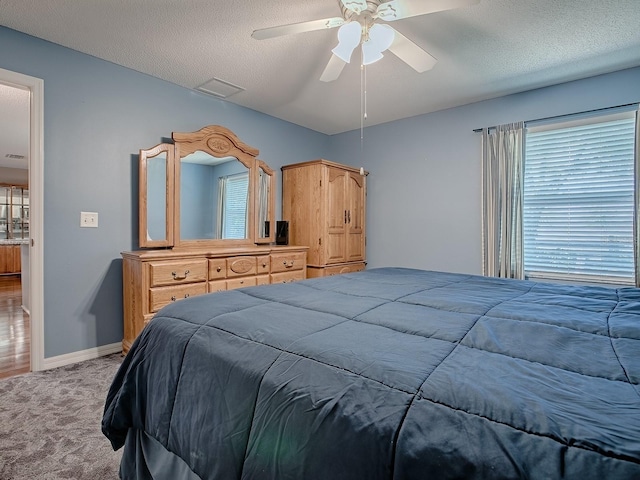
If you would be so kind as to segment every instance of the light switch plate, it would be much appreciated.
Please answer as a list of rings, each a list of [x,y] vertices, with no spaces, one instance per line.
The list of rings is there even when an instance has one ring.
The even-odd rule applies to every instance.
[[[98,228],[98,212],[81,212],[80,227]]]

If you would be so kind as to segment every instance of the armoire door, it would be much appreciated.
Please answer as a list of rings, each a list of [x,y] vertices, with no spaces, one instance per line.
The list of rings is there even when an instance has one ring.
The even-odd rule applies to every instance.
[[[346,196],[347,172],[341,169],[332,167],[326,167],[326,197],[327,213],[326,217],[327,225],[327,240],[325,262],[328,264],[345,262],[347,258],[347,234],[348,204]]]
[[[346,261],[362,261],[365,257],[365,217],[365,182],[366,177],[357,173],[349,172],[346,180],[347,217],[347,242]]]

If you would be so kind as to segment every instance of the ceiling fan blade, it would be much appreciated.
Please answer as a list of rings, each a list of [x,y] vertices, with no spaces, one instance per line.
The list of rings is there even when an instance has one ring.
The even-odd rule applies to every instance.
[[[346,63],[337,56],[333,54],[323,72],[320,78],[321,81],[326,82],[330,82],[336,80],[340,75],[346,64]]]
[[[480,3],[480,0],[392,0],[388,2],[381,3],[378,7],[375,17],[387,21],[392,21],[417,16],[468,6]]]
[[[333,17],[330,18],[304,22],[260,29],[253,31],[252,36],[255,39],[262,40],[286,35],[302,33],[318,30],[327,29],[338,27],[345,23],[344,19],[340,17]]]
[[[427,52],[403,35],[394,29],[395,36],[393,42],[388,50],[406,63],[419,73],[424,72],[433,68],[437,62],[437,60]]]

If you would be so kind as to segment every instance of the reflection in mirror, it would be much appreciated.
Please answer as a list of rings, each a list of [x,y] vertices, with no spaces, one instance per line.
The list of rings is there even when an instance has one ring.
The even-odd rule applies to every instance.
[[[167,220],[166,216],[167,194],[166,184],[167,172],[167,152],[163,151],[153,157],[147,157],[146,180],[147,178],[147,231],[146,233],[147,241],[161,241],[166,240],[166,228]]]
[[[255,219],[256,243],[272,243],[275,239],[274,209],[275,207],[275,181],[274,172],[266,163],[259,159],[257,159],[255,194]]]
[[[258,221],[258,238],[268,238],[270,235],[269,208],[270,206],[269,202],[271,189],[271,177],[261,166],[258,170],[258,209],[257,213]]]
[[[234,157],[217,158],[203,151],[196,151],[180,159],[180,240],[238,239],[247,239],[249,234],[248,186],[250,177],[248,168]]]

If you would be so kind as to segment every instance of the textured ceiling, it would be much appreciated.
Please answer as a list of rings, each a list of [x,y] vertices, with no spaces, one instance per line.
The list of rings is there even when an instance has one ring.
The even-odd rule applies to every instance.
[[[28,169],[29,132],[29,91],[6,85],[0,84],[0,167],[9,168]],[[0,184],[5,180],[0,175]]]
[[[337,81],[328,84],[318,81],[336,43],[336,30],[324,30],[259,41],[251,37],[252,30],[290,23],[340,16],[339,0],[90,0],[50,0],[44,1],[0,0],[0,24],[189,88],[195,88],[216,77],[244,89],[227,100],[329,135],[361,128],[361,76],[358,64],[348,64]],[[419,74],[391,54],[367,68],[367,125],[377,124],[530,89],[640,65],[640,0],[482,0],[480,4],[393,22],[393,26],[439,60],[432,70]]]

